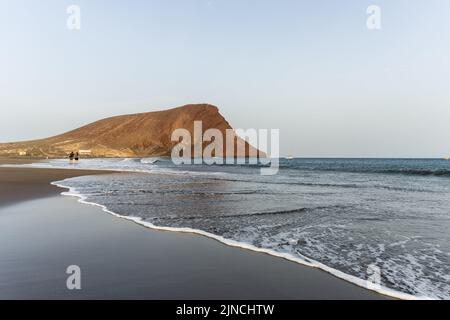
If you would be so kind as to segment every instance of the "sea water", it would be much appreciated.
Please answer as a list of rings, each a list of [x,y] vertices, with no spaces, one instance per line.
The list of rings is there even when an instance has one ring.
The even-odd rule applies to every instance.
[[[53,160],[38,166],[118,170],[115,174],[86,176],[68,179],[57,184],[72,188],[72,192],[82,196],[85,201],[103,206],[110,212],[134,219],[141,223],[173,230],[190,230],[212,236],[222,241],[275,254],[318,267],[360,285],[373,274],[374,267],[379,271],[380,284],[385,293],[400,297],[408,295],[440,299],[450,299],[450,161],[413,159],[281,159],[279,174],[272,176],[261,176],[258,165],[190,165],[176,166],[168,159],[149,158],[145,159],[98,159],[84,160],[74,166],[65,160]]]

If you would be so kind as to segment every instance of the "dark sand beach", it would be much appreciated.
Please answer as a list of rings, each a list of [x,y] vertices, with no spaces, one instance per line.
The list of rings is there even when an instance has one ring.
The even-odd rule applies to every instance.
[[[0,168],[0,265],[0,299],[385,299],[385,297],[337,278],[325,272],[265,254],[227,246],[209,238],[191,234],[156,231],[106,213],[98,207],[78,203],[76,198],[58,195],[64,190],[50,185],[50,182],[75,176],[101,173],[93,171],[11,168]],[[82,289],[71,291],[66,288],[66,268],[70,265],[80,265]]]
[[[50,196],[61,193],[61,189],[56,186],[50,184],[49,181],[55,181],[62,180],[67,178],[85,175],[99,174],[103,174],[106,172],[98,171],[98,172],[87,170],[46,169],[20,168],[0,168],[1,179],[0,188],[0,208],[4,206],[27,200]]]

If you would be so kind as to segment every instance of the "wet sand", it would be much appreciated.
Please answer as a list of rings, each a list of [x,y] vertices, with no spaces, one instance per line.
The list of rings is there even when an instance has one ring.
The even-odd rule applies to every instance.
[[[51,181],[57,181],[72,177],[79,176],[97,174],[105,174],[106,172],[102,171],[78,170],[50,169],[16,168],[4,168],[0,167],[0,208],[12,204],[22,201],[45,197],[61,193],[62,190],[56,186],[50,184]]]
[[[64,190],[50,185],[51,181],[60,180],[68,177],[98,173],[93,171],[42,169],[0,168],[0,265],[0,299],[385,299],[385,297],[337,278],[325,272],[272,256],[243,249],[229,247],[214,240],[198,235],[156,231],[106,213],[97,207],[78,203],[76,198],[58,195]],[[66,268],[70,265],[78,265],[81,269],[81,290],[68,290],[66,286]]]

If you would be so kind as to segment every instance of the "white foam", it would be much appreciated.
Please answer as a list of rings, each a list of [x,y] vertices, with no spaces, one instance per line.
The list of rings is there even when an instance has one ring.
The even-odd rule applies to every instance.
[[[177,175],[187,175],[185,174],[203,176],[207,175],[210,176],[227,175],[227,172],[203,172],[199,171],[177,170],[161,167],[144,162],[136,161],[132,158],[128,158],[117,161],[119,159],[106,159],[108,160],[95,159],[95,161],[86,160],[82,163],[69,163],[64,159],[50,160],[53,162],[40,162],[28,164],[1,164],[0,167],[21,168],[32,168],[55,169],[59,169],[93,171],[129,172],[136,173],[153,173]],[[126,165],[128,164],[135,164],[134,166]]]
[[[69,191],[60,193],[63,195],[77,197],[79,202],[87,205],[91,205],[99,207],[105,212],[110,214],[116,217],[132,221],[140,225],[156,230],[189,233],[201,235],[215,240],[232,247],[236,247],[253,251],[267,254],[301,264],[310,267],[317,268],[353,284],[378,293],[395,298],[406,300],[431,300],[431,298],[423,296],[416,296],[398,291],[382,286],[376,286],[365,280],[348,274],[308,258],[301,255],[295,256],[289,253],[284,253],[264,248],[260,248],[248,243],[244,243],[229,239],[201,230],[189,228],[181,228],[157,226],[138,217],[132,216],[126,216],[118,214],[110,210],[106,206],[96,203],[87,201],[87,197],[78,192],[75,188],[62,184],[71,178],[60,181],[50,183],[59,187],[69,189]]]
[[[143,164],[153,164],[159,161],[161,159],[159,158],[143,158],[139,161]]]

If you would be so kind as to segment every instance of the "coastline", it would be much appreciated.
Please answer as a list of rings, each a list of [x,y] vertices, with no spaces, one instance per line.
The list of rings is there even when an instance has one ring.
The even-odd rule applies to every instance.
[[[351,275],[347,274],[323,264],[305,257],[295,256],[288,253],[283,253],[268,249],[257,247],[253,245],[225,238],[199,229],[181,228],[158,226],[143,220],[139,217],[131,216],[126,216],[113,212],[103,205],[93,202],[87,201],[85,196],[81,194],[75,189],[63,184],[64,181],[58,181],[51,184],[70,191],[60,193],[61,195],[74,197],[77,198],[79,203],[100,208],[104,212],[121,219],[127,220],[154,231],[184,233],[208,238],[226,246],[268,255],[272,257],[279,258],[305,267],[312,268],[324,273],[329,274],[339,279],[363,289],[392,299],[411,300],[430,300],[426,297],[415,296],[385,287],[378,287],[374,286],[370,289],[366,289],[367,282],[364,280]]]
[[[80,176],[98,174],[105,174],[109,172],[105,171],[83,170],[49,169],[41,169],[13,167],[0,167],[0,174],[1,178],[0,189],[0,208],[6,206],[14,204],[19,202],[38,198],[51,196],[60,193],[60,188],[51,184],[50,182]],[[5,161],[0,160],[0,164],[6,164]]]
[[[129,272],[125,272],[120,283],[121,290],[110,293],[98,284],[90,292],[74,295],[81,299],[103,297],[128,299],[132,298],[143,299],[161,298],[172,299],[383,299],[387,297],[365,289],[335,277],[321,270],[252,250],[232,247],[192,233],[169,232],[150,230],[130,221],[118,219],[112,215],[105,215],[99,208],[80,204],[71,197],[60,197],[61,189],[49,184],[53,181],[57,181],[76,176],[91,174],[106,173],[87,170],[72,170],[17,168],[0,168],[0,186],[9,185],[13,182],[20,188],[30,188],[25,197],[3,196],[0,206],[0,213],[21,211],[20,217],[7,213],[11,229],[19,225],[17,218],[23,223],[27,224],[35,220],[31,217],[29,222],[23,219],[28,215],[35,216],[41,214],[46,218],[38,223],[52,225],[59,214],[65,215],[76,224],[59,223],[57,230],[76,229],[79,222],[83,228],[92,228],[91,232],[85,232],[86,243],[91,245],[85,249],[84,255],[91,256],[101,255],[106,251],[114,254],[105,260],[116,260],[116,268],[123,270],[132,269],[133,276],[129,280]],[[98,240],[99,234],[106,236],[110,234],[106,226],[127,230],[115,238]],[[81,239],[68,237],[50,246],[56,246],[58,252],[65,246],[76,243]],[[26,266],[15,265],[0,269],[3,273],[12,274]],[[24,298],[58,298],[51,295],[26,296],[28,289],[22,292]],[[96,283],[107,283],[117,277],[98,276]],[[73,298],[74,294],[62,289],[60,298]],[[14,241],[3,234],[3,240],[14,245]],[[142,249],[130,255],[129,247]],[[2,288],[1,292],[7,293],[13,284],[9,281],[10,287]],[[133,241],[117,241],[122,237],[135,239]],[[62,272],[58,277],[59,284],[66,275]],[[41,269],[37,268],[36,272],[45,272],[49,267]],[[32,212],[26,209],[31,205],[36,209]],[[157,274],[159,286],[153,285]],[[139,293],[126,293],[137,289],[132,288],[139,288]],[[16,288],[14,298],[21,296]],[[84,264],[91,264],[89,260],[82,259]],[[3,199],[9,198],[6,208]],[[167,248],[167,243],[171,243],[171,249]],[[117,257],[127,257],[127,259],[117,259]],[[104,249],[98,253],[99,246]],[[21,236],[15,232],[14,237]],[[45,207],[45,213],[40,212]]]

